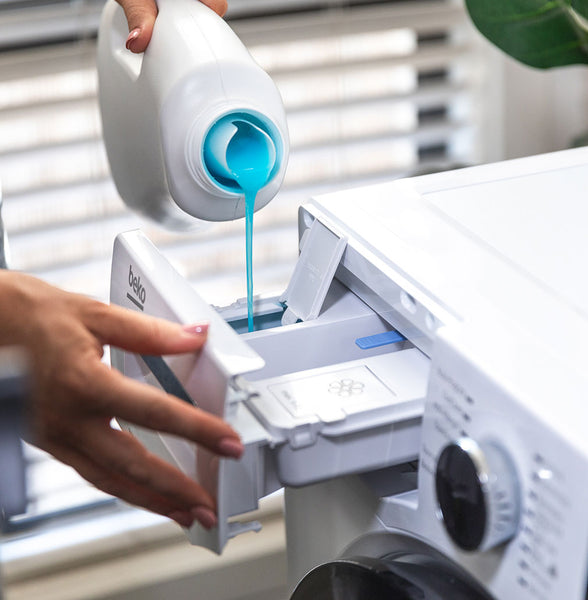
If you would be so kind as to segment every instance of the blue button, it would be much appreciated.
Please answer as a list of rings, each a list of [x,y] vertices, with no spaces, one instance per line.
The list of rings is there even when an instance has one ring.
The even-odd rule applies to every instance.
[[[405,339],[402,335],[395,331],[390,331],[382,333],[364,337],[356,339],[355,344],[361,349],[365,350],[375,348],[381,346],[395,343],[405,341]]]

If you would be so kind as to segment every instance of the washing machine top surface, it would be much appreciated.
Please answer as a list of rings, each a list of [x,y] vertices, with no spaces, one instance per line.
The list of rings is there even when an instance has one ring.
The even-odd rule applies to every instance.
[[[588,204],[585,200],[585,192],[588,187],[588,148],[568,151],[391,182],[327,195],[318,199],[318,204],[350,238],[359,240],[383,260],[402,270],[414,285],[440,300],[451,312],[463,318],[476,309],[480,299],[484,298],[504,313],[532,327],[538,312],[532,308],[539,302],[540,310],[557,307],[558,324],[563,331],[574,320],[573,331],[580,325],[584,335],[588,324],[588,278],[583,276],[588,244],[585,226],[588,221]]]

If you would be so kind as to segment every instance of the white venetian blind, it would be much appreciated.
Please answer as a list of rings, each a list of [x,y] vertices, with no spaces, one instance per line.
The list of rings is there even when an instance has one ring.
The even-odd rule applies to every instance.
[[[349,1],[343,0],[230,0],[228,20],[260,64],[269,72],[280,89],[288,115],[292,152],[282,192],[254,220],[254,280],[256,293],[280,293],[285,287],[297,254],[296,208],[314,193],[407,175],[420,171],[476,162],[483,155],[486,141],[478,124],[486,108],[483,95],[484,69],[460,0]],[[0,178],[4,200],[4,218],[10,241],[13,268],[24,270],[65,288],[107,300],[111,249],[116,233],[140,226],[210,302],[223,305],[245,295],[244,223],[216,224],[196,234],[178,235],[142,221],[127,211],[112,184],[102,143],[96,95],[95,38],[101,0],[43,1],[0,1]],[[95,500],[65,469],[60,477],[48,475],[48,470],[59,469],[34,452],[31,512],[60,509],[77,492],[76,504]]]

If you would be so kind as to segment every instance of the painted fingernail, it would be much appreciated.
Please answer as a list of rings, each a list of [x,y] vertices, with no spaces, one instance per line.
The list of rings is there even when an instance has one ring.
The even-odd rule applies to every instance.
[[[207,333],[210,325],[206,322],[201,323],[197,323],[184,326],[183,329],[186,333],[193,335],[202,335]]]
[[[233,438],[222,438],[218,444],[218,449],[221,454],[234,458],[239,459],[242,455],[244,451],[244,447],[242,443],[237,439]]]
[[[170,513],[169,512],[168,517],[182,526],[188,528],[192,525],[195,518],[190,512],[186,511],[174,511]]]
[[[135,28],[130,32],[128,36],[125,44],[127,49],[132,51],[133,49],[133,44],[135,41],[139,36],[141,32],[141,28]]]
[[[201,506],[199,506],[192,509],[191,512],[192,516],[207,530],[211,529],[217,525],[217,517],[211,509]]]

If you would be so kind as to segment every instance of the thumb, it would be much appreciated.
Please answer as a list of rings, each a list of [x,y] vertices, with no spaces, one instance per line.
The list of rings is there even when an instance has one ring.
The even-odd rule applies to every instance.
[[[146,49],[151,39],[153,28],[158,11],[155,0],[117,0],[124,10],[127,20],[130,34],[127,39],[126,48],[135,53],[141,53]]]

